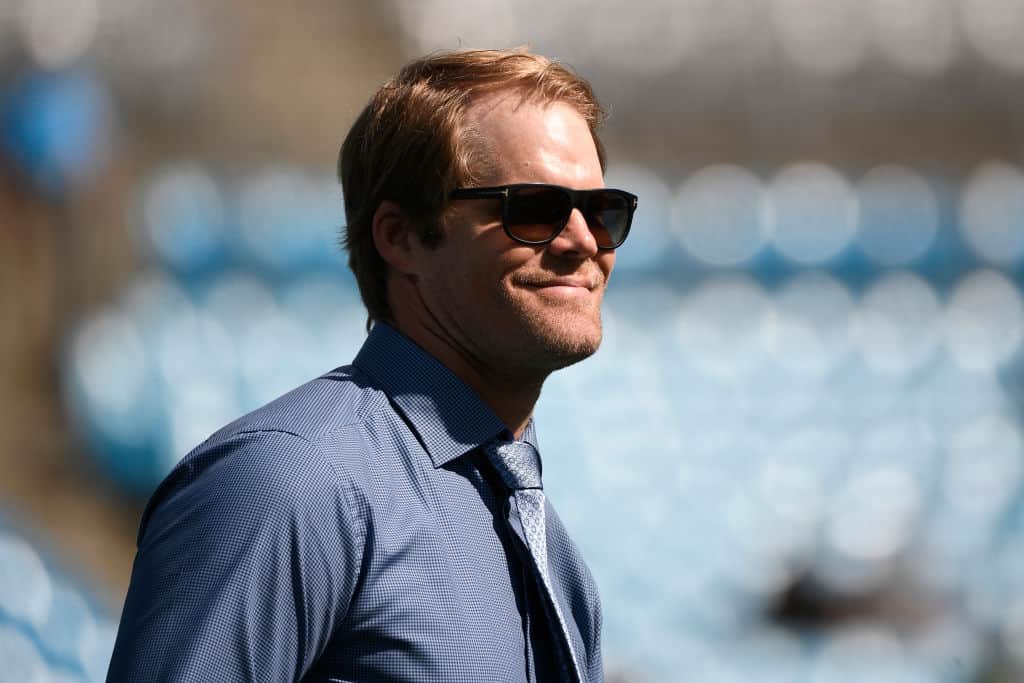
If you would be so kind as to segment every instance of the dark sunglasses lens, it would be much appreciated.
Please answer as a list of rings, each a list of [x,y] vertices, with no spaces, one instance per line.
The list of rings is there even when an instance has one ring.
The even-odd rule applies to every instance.
[[[548,240],[566,223],[572,208],[570,196],[556,187],[518,187],[509,195],[505,220],[507,228],[512,235],[523,241],[539,243]]]
[[[615,247],[622,241],[630,223],[630,199],[619,192],[598,190],[593,192],[588,199],[586,210],[586,216],[588,224],[598,246],[605,248]]]

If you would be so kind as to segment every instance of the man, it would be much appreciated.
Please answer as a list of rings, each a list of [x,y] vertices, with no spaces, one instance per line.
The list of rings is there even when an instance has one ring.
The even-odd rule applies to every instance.
[[[594,581],[542,490],[532,412],[547,374],[593,354],[601,339],[600,303],[619,246],[628,232],[637,198],[623,191],[603,189],[603,154],[595,132],[603,115],[587,83],[553,62],[522,52],[471,51],[436,55],[411,63],[375,95],[346,138],[339,163],[349,223],[345,243],[373,326],[353,365],[333,371],[224,428],[187,456],[157,490],[142,518],[138,551],[108,681],[601,681],[600,609]]]

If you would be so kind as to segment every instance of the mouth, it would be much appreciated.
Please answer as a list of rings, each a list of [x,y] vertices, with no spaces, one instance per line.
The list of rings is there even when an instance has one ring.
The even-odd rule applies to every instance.
[[[516,284],[529,288],[543,290],[564,290],[568,291],[575,290],[590,292],[599,288],[602,280],[596,276],[578,275],[532,278],[525,278]]]
[[[547,278],[527,281],[522,283],[525,289],[544,299],[551,301],[576,301],[581,302],[590,300],[599,289],[600,283],[599,279],[577,276]]]

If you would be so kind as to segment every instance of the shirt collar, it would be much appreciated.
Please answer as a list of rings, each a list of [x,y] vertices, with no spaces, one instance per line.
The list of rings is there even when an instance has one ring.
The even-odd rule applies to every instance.
[[[360,370],[371,376],[406,417],[430,456],[435,467],[439,467],[496,437],[511,439],[512,435],[502,422],[474,391],[439,361],[408,338],[387,324],[376,322],[352,364]],[[538,450],[532,418],[524,430],[522,438]]]

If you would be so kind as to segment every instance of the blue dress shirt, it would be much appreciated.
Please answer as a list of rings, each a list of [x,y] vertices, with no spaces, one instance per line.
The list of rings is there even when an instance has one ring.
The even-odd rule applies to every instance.
[[[558,680],[557,659],[536,587],[523,560],[521,545],[503,516],[510,514],[499,482],[479,446],[508,431],[478,396],[439,362],[389,326],[376,324],[353,364],[324,375],[224,428],[186,456],[155,492],[142,517],[137,554],[107,681],[293,681],[380,682],[390,681],[525,682]],[[600,645],[601,613],[595,582],[551,505],[546,509],[550,572],[586,681],[603,681]],[[531,422],[523,438],[537,446]]]

